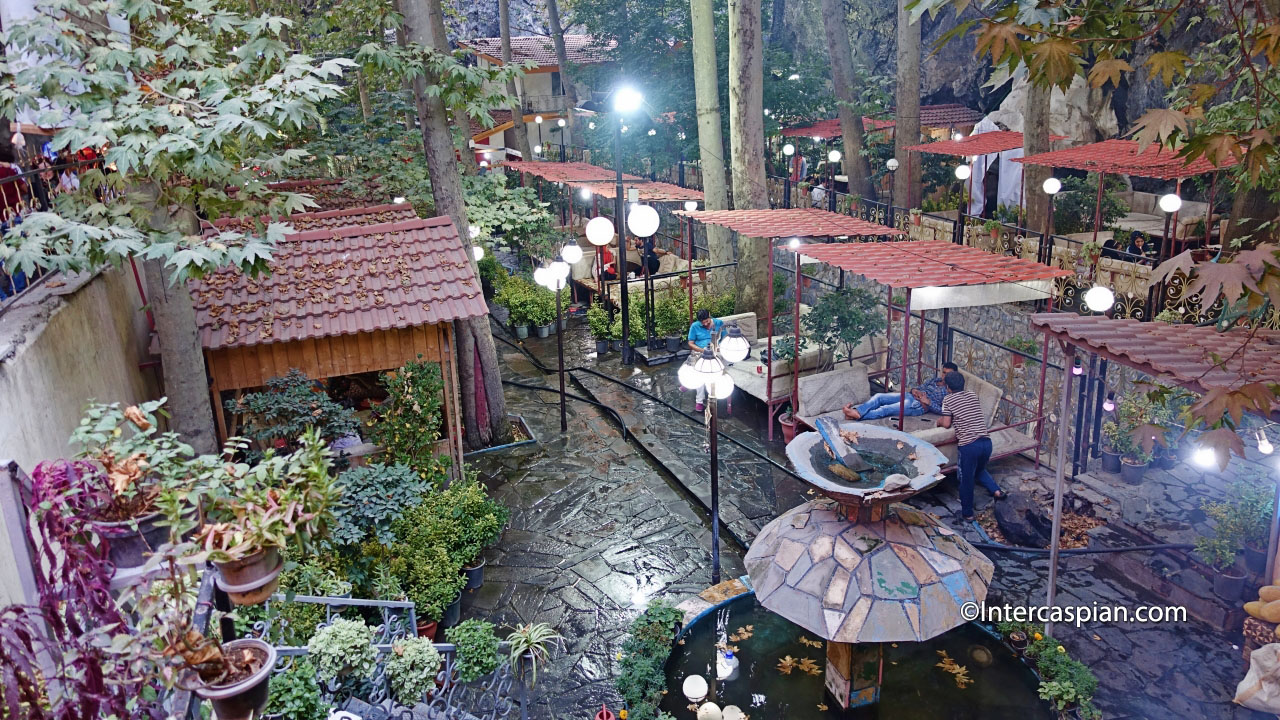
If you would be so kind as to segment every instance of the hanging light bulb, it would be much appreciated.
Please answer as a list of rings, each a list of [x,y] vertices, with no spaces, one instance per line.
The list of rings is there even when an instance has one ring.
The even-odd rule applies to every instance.
[[[536,115],[535,118],[535,123],[540,124],[544,123],[544,119],[542,115]]]
[[[569,276],[571,269],[569,263],[562,261],[556,261],[551,263],[549,269],[553,276],[554,277],[563,280]]]
[[[1111,412],[1115,410],[1114,392],[1109,392],[1103,403],[1102,407],[1105,412]]]
[[[581,260],[583,256],[583,251],[581,247],[575,243],[572,242],[565,245],[561,250],[561,256],[566,263],[575,264]]]
[[[472,252],[473,258],[477,263],[483,259],[485,253],[485,249],[481,246],[477,245],[472,247]]]
[[[1060,191],[1062,186],[1061,181],[1054,177],[1050,177],[1043,182],[1042,188],[1045,193],[1051,195],[1055,195]]]
[[[613,223],[609,218],[601,216],[592,219],[585,225],[585,232],[589,241],[596,246],[601,246],[608,245],[612,240],[615,234],[615,229]]]
[[[784,155],[789,157],[795,154],[795,147],[792,143],[787,143],[783,145],[782,151]]]
[[[1204,468],[1211,468],[1217,464],[1217,456],[1215,451],[1211,448],[1202,446],[1197,448],[1193,453],[1192,458],[1194,462]]]
[[[703,351],[702,355],[693,362],[692,366],[702,379],[702,385],[709,385],[718,379],[723,372],[725,367],[724,363],[717,357],[709,345]]]
[[[829,162],[834,163],[839,162],[842,156],[839,150],[832,149],[828,154],[828,158]]]
[[[583,187],[580,191],[580,195],[583,200],[590,200],[592,196],[592,191],[588,187]]]
[[[797,250],[801,245],[800,241],[798,237],[794,237],[790,239],[788,244],[791,250]]]
[[[562,118],[557,120],[557,125],[562,128],[566,126],[566,120]]]
[[[702,677],[698,675],[690,675],[684,680],[682,689],[686,699],[693,703],[701,703],[707,696],[709,688],[707,681]]]
[[[971,169],[968,164],[957,166],[954,171],[955,177],[960,180],[967,180],[971,175]]]
[[[636,237],[645,238],[655,235],[660,223],[660,217],[655,209],[647,205],[635,205],[627,215],[627,227]]]
[[[1260,429],[1257,434],[1258,442],[1258,450],[1265,455],[1269,455],[1273,452],[1274,448],[1272,444],[1269,440],[1265,432],[1265,429]]]
[[[1084,369],[1082,363],[1079,357],[1076,357],[1073,364],[1072,369],[1072,374],[1078,376],[1083,375]]]
[[[894,172],[898,169],[900,165],[899,161],[895,158],[889,158],[886,162],[886,167],[890,172]]]
[[[1159,200],[1159,205],[1162,210],[1167,213],[1173,213],[1178,211],[1182,205],[1182,199],[1176,194],[1170,193],[1162,196]]]
[[[738,325],[735,323],[728,326],[726,338],[720,344],[721,351],[726,361],[734,363],[740,362],[746,358],[750,350],[750,344]]]
[[[541,154],[543,150],[543,146],[540,144],[534,146],[533,150],[534,154]]]
[[[550,270],[545,267],[539,267],[533,271],[533,280],[539,285],[546,287],[550,278]]]

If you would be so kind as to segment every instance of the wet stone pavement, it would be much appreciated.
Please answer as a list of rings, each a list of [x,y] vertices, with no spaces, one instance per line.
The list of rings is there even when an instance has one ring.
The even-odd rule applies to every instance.
[[[667,400],[675,411],[581,369],[571,374],[570,392],[588,394],[620,414],[636,439],[623,442],[612,418],[585,404],[570,402],[569,434],[560,437],[555,394],[508,389],[508,404],[534,426],[542,447],[489,456],[476,462],[499,497],[514,508],[511,528],[490,555],[485,587],[466,601],[464,614],[485,616],[504,623],[545,619],[570,637],[569,650],[538,683],[539,709],[548,708],[554,718],[586,718],[613,694],[610,676],[627,624],[649,597],[664,595],[678,601],[708,584],[708,468],[705,426],[694,414],[692,393],[679,391],[674,365],[622,368],[616,352],[597,359],[583,320],[575,318],[564,336],[566,368],[586,367]],[[1101,680],[1096,699],[1106,718],[1265,718],[1229,702],[1247,667],[1240,656],[1240,633],[1222,633],[1194,620],[1156,625],[1093,623],[1081,628],[1059,626],[1055,632],[1074,656],[1088,664]],[[1144,486],[1116,488],[1120,481],[1103,474],[1084,476],[1072,488],[1091,502],[1104,502],[1122,518],[1165,542],[1183,542],[1204,526],[1199,499],[1220,496],[1235,469],[1213,479],[1187,466],[1154,473]],[[721,440],[722,532],[749,543],[761,525],[812,496],[798,480],[745,450]],[[1117,573],[1097,555],[1063,557],[1058,580],[1058,605],[1115,606],[1164,605],[1168,602]],[[1048,573],[1047,556],[988,550],[997,567],[988,604],[1037,605],[1044,603]],[[721,402],[721,431],[785,466],[781,440],[764,441],[763,409],[751,399],[735,399],[732,415]],[[987,541],[977,529],[953,521],[959,506],[952,479],[910,500],[911,505],[939,515],[973,542]],[[992,472],[1005,487],[1016,487],[1022,478],[1047,481],[1030,461],[1014,457],[995,464]],[[555,386],[555,373],[543,376],[532,362],[500,343],[510,376]],[[522,341],[524,349],[553,370],[557,362],[555,337]],[[725,579],[741,573],[740,556],[724,542]],[[976,506],[989,509],[990,497],[979,490]]]

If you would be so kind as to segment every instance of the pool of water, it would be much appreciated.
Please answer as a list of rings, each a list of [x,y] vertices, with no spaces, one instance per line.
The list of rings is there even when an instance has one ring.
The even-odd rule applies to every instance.
[[[688,720],[696,717],[680,690],[687,675],[698,674],[712,682],[709,699],[722,707],[735,704],[754,720],[833,720],[839,718],[899,720],[1050,720],[1056,716],[1037,695],[1037,677],[1002,643],[977,625],[967,624],[924,643],[884,644],[884,674],[879,704],[842,712],[824,688],[825,641],[759,606],[753,593],[735,598],[689,626],[666,664],[669,691],[661,707],[679,720]],[[729,636],[750,625],[750,637],[729,643],[738,647],[739,670],[736,678],[723,682],[713,681],[718,617],[722,612],[726,617],[724,625]],[[937,651],[944,651],[957,665],[964,666],[973,682],[963,689],[957,687],[956,676],[937,666],[942,659]],[[788,675],[778,671],[779,661],[788,655],[796,666],[808,657],[820,670],[812,675],[795,666]]]
[[[916,472],[913,463],[905,459],[905,452],[895,448],[896,441],[876,438],[867,438],[860,442],[856,449],[860,457],[870,465],[870,469],[860,474],[860,481],[852,481],[830,470],[830,466],[840,464],[825,450],[825,443],[821,441],[815,442],[810,449],[810,458],[814,469],[824,478],[830,481],[850,488],[861,489],[873,489],[883,485],[885,478],[893,474],[904,474],[911,478]]]

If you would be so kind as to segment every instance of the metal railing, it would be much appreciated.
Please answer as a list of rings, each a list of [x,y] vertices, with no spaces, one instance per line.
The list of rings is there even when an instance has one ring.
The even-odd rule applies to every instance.
[[[565,111],[568,107],[568,99],[566,95],[527,95],[522,98],[522,107],[525,113],[552,113]]]

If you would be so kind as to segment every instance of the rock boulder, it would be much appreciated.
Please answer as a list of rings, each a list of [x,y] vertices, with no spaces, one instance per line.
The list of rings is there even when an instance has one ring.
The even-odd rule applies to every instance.
[[[1015,546],[1044,548],[1048,545],[1052,528],[1052,521],[1031,495],[1014,491],[1007,491],[1007,497],[995,504],[995,519],[1000,530],[1009,543]]]

